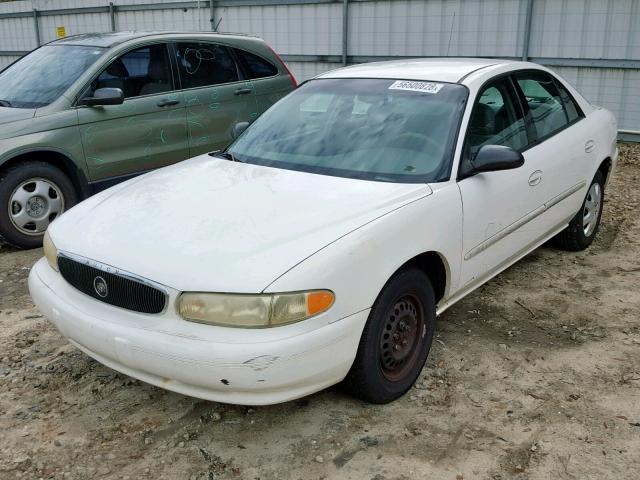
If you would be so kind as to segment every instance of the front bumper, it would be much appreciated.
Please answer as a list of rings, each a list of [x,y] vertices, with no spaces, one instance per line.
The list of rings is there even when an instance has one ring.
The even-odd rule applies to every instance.
[[[29,276],[29,290],[35,303],[43,314],[49,318],[69,341],[95,359],[113,369],[156,386],[198,398],[234,404],[259,405],[278,403],[298,398],[323,389],[342,380],[353,363],[362,331],[368,316],[368,309],[331,323],[326,317],[323,325],[312,330],[302,331],[294,325],[261,330],[238,329],[201,325],[184,321],[170,312],[162,315],[143,315],[101,303],[72,287],[41,258],[33,267]]]

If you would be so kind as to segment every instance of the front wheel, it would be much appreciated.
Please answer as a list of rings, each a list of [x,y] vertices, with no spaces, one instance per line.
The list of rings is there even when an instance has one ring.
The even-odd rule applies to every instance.
[[[419,269],[411,268],[399,272],[389,280],[374,303],[362,335],[355,361],[343,383],[344,387],[353,395],[369,402],[381,404],[390,402],[400,397],[410,389],[418,377],[426,361],[432,342],[435,329],[436,315],[434,291],[427,275]]]
[[[604,189],[605,179],[603,173],[598,171],[593,179],[581,208],[566,228],[555,237],[555,243],[560,247],[566,250],[573,251],[578,251],[586,249],[594,240],[599,227],[604,201]]]
[[[47,163],[38,161],[32,161],[17,164],[10,167],[0,173],[0,239],[14,246],[21,248],[35,248],[41,246],[44,233],[51,222],[76,203],[77,197],[72,183],[66,175],[59,169]]]

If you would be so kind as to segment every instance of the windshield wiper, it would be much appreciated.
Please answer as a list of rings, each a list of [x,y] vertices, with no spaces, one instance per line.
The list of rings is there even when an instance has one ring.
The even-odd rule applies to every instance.
[[[0,106],[7,107],[12,107],[12,105],[10,101],[0,99]]]
[[[208,155],[220,157],[235,162],[242,162],[241,160],[237,159],[234,155],[229,152],[225,151],[215,151],[217,152],[212,152]]]

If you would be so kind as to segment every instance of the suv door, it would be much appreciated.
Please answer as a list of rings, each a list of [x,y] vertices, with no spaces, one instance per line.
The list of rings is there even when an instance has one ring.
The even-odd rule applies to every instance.
[[[535,183],[545,209],[546,228],[550,229],[560,224],[567,223],[578,211],[586,194],[586,190],[592,179],[588,177],[589,169],[596,161],[590,158],[596,152],[593,144],[594,132],[589,132],[583,123],[577,123],[585,117],[566,89],[548,73],[539,71],[525,71],[516,73],[514,77],[525,111],[531,120],[534,132],[534,143],[524,154],[527,164],[535,167],[536,177],[529,180]]]
[[[91,96],[96,89],[109,87],[122,89],[126,100],[120,105],[93,107],[77,107],[81,136],[91,181],[103,181],[125,175],[138,173],[160,167],[188,158],[189,154],[185,109],[182,92],[177,91],[167,43],[159,43],[141,46],[131,50],[112,60],[106,67],[91,83],[84,95]]]
[[[219,44],[204,42],[187,42],[175,43],[175,50],[181,85],[185,98],[190,152],[191,156],[225,148],[233,141],[232,130],[235,124],[241,122],[250,122],[257,118],[257,107],[253,87],[250,81],[244,80],[229,48]]]
[[[463,254],[460,283],[462,288],[471,288],[517,259],[518,255],[541,236],[537,214],[541,203],[535,192],[528,183],[532,168],[526,160],[523,167],[510,170],[481,173],[458,180],[463,207]],[[504,145],[522,151],[529,145],[530,136],[522,109],[510,77],[502,77],[485,85],[476,98],[467,129],[462,162],[469,162],[483,145]]]

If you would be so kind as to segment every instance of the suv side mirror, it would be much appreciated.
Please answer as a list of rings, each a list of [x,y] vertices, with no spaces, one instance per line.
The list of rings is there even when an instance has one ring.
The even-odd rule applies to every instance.
[[[79,103],[82,105],[91,106],[114,105],[122,104],[124,100],[124,92],[119,88],[100,88],[95,90],[92,97],[85,97],[81,99]]]
[[[505,170],[513,169],[521,167],[524,163],[524,158],[520,152],[509,147],[500,145],[483,145],[476,154],[475,158],[467,161],[465,167],[460,175],[464,178],[474,175],[478,173]]]
[[[239,137],[248,127],[250,125],[249,122],[243,121],[245,122],[239,122],[234,125],[232,129],[232,138],[235,139]]]

